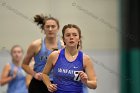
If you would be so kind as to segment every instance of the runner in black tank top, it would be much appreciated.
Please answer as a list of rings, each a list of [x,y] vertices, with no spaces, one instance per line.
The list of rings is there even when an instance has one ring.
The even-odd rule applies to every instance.
[[[57,35],[59,28],[59,24],[58,20],[52,17],[49,17],[49,19],[46,15],[45,17],[40,15],[36,15],[34,18],[34,22],[36,22],[41,28],[44,32],[45,36],[45,38],[36,40],[32,42],[27,51],[27,53],[23,61],[23,62],[22,66],[25,71],[29,74],[33,76],[33,80],[32,78],[30,85],[29,86],[29,93],[50,93],[47,88],[44,84],[42,80],[42,71],[46,63],[47,57],[53,50],[54,49],[59,48],[59,50],[61,45],[59,41],[58,39],[57,41]],[[31,69],[29,66],[29,64],[31,60],[34,57],[35,62],[34,69]]]

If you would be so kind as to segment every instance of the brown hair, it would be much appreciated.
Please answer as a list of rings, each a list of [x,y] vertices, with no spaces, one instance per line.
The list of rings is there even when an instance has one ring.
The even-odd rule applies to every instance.
[[[23,51],[23,50],[21,46],[19,45],[14,45],[11,49],[10,53],[12,54],[13,50],[18,47],[21,48],[22,53]]]
[[[62,30],[62,37],[64,41],[64,37],[65,31],[67,28],[73,28],[77,29],[79,35],[80,41],[77,46],[77,50],[79,47],[82,48],[82,42],[81,38],[82,38],[81,34],[81,30],[80,29],[77,25],[73,24],[67,24],[69,25],[65,25]],[[64,44],[65,46],[65,41]]]
[[[44,30],[44,26],[46,21],[49,20],[54,20],[58,26],[58,30],[60,26],[59,23],[59,22],[56,18],[52,17],[45,16],[41,15],[35,15],[34,20],[35,24],[36,22],[38,26],[39,25],[42,30]]]

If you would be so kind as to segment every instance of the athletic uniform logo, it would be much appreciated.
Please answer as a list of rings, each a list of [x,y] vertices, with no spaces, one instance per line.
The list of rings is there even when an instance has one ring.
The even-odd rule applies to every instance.
[[[47,56],[40,56],[40,61],[47,60]]]
[[[48,52],[44,52],[44,54],[39,57],[40,61],[44,61],[45,60],[46,61],[47,60],[47,56],[45,55],[48,55]]]
[[[73,68],[79,68],[75,66],[74,66]]]
[[[58,68],[58,72],[60,73],[69,74],[73,74],[74,70],[65,69],[61,68]]]
[[[66,74],[70,74],[74,75],[73,80],[76,81],[80,81],[80,79],[79,72],[82,72],[80,71],[76,71],[67,69],[59,68],[58,67],[58,72],[61,73]],[[77,68],[79,67],[74,67]]]

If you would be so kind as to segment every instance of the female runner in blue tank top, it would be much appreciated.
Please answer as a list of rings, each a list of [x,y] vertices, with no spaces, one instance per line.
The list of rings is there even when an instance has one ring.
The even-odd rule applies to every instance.
[[[75,25],[71,24],[67,24],[69,25],[65,25],[62,30],[63,39],[65,46],[65,48],[59,51],[56,51],[51,54],[50,55],[48,58],[47,62],[48,62],[45,67],[42,74],[44,82],[50,92],[59,93],[83,93],[83,85],[85,85],[90,88],[93,89],[94,89],[97,87],[96,78],[92,62],[88,55],[82,54],[84,53],[76,48],[79,47],[79,43],[81,40],[81,31],[79,27]],[[50,79],[48,75],[50,72],[52,68],[53,70],[53,83],[50,82]]]
[[[46,63],[47,58],[53,50],[57,48],[57,49],[61,49],[62,47],[61,43],[58,39],[57,41],[57,35],[59,28],[59,24],[58,20],[52,17],[48,17],[46,16],[44,17],[40,15],[36,15],[34,18],[35,20],[33,21],[37,23],[38,26],[39,24],[41,28],[44,32],[45,36],[45,38],[36,40],[32,42],[27,51],[27,53],[23,61],[23,62],[22,66],[25,71],[29,74],[33,76],[33,77],[30,83],[29,88],[29,93],[50,93],[45,85],[42,80],[42,71]],[[31,67],[29,67],[29,64],[31,61],[32,57],[34,57],[35,65],[34,63],[34,67],[32,70]],[[53,78],[51,72],[50,75],[50,80],[53,81]]]
[[[13,46],[11,50],[12,62],[7,64],[4,68],[2,74],[1,81],[0,79],[1,83],[0,81],[1,85],[3,85],[8,84],[8,88],[6,93],[28,93],[27,84],[26,80],[27,82],[26,74],[22,68],[21,69],[20,63],[22,59],[23,54],[23,50],[22,49],[19,45],[14,45],[16,46]]]

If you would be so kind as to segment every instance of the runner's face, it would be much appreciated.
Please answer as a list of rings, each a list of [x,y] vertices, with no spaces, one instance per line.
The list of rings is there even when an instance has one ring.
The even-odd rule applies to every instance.
[[[66,44],[66,46],[73,47],[77,47],[77,46],[80,41],[79,34],[76,28],[68,28],[65,30],[64,37],[64,41]]]
[[[15,47],[12,51],[11,56],[12,54],[12,59],[16,62],[20,62],[22,60],[23,54],[22,49],[19,47]]]
[[[52,38],[56,37],[58,32],[58,26],[55,20],[48,20],[45,22],[44,29],[45,33],[47,37]]]

